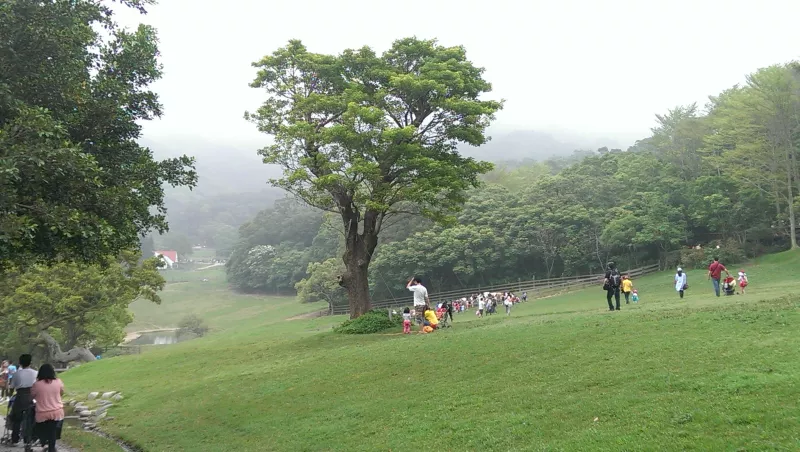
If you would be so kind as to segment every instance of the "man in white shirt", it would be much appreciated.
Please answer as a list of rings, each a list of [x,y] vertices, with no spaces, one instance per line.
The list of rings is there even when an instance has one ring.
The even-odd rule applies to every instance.
[[[430,304],[430,302],[427,289],[422,284],[421,280],[415,277],[410,280],[407,285],[407,289],[414,293],[414,299],[415,319],[418,325],[422,325],[424,321],[424,308]]]
[[[479,317],[483,317],[485,306],[485,300],[483,296],[479,296],[478,301],[478,307]]]

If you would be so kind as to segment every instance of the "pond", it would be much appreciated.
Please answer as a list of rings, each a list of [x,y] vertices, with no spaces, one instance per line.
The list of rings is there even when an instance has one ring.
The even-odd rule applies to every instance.
[[[160,331],[158,332],[149,332],[143,333],[137,338],[127,343],[127,345],[169,345],[178,343],[182,340],[179,336],[177,331]]]

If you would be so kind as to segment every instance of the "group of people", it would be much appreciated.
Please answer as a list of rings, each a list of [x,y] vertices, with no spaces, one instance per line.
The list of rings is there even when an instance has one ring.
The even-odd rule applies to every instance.
[[[611,311],[620,310],[621,293],[625,296],[626,303],[638,302],[639,298],[637,290],[633,287],[633,282],[628,275],[622,275],[614,262],[609,261],[603,282],[603,288],[606,292],[607,303]],[[737,283],[741,294],[745,294],[749,282],[747,274],[742,269],[738,273],[738,278],[732,277],[726,267],[715,257],[713,261],[709,266],[707,276],[712,283],[715,295],[720,298],[721,292],[730,295],[735,293]],[[678,267],[674,279],[674,288],[682,300],[688,288],[688,277],[682,268]],[[722,281],[722,273],[726,274],[726,279]],[[612,302],[613,298],[616,302],[616,307]]]
[[[502,304],[505,308],[506,315],[510,315],[512,306],[518,303],[527,301],[527,293],[523,292],[521,298],[510,292],[486,292],[456,299],[451,302],[444,301],[438,304],[435,310],[431,307],[430,298],[427,289],[419,278],[413,278],[408,281],[406,288],[413,293],[413,311],[409,308],[405,308],[403,312],[404,334],[410,334],[411,326],[415,323],[420,326],[420,332],[430,332],[438,328],[442,319],[447,318],[452,321],[454,313],[462,313],[476,307],[476,315],[480,317],[496,313],[498,304]]]
[[[630,304],[631,302],[638,303],[639,299],[638,292],[634,287],[633,282],[629,275],[622,275],[614,262],[608,262],[607,269],[603,282],[603,288],[606,292],[606,298],[610,311],[619,311],[621,308],[621,294],[623,294],[627,304]],[[616,307],[612,301],[613,298],[616,302]]]
[[[439,327],[439,319],[443,315],[448,315],[452,318],[452,306],[444,306],[444,312],[442,312],[442,306],[438,306],[440,311],[438,314],[431,307],[429,295],[427,289],[419,278],[411,278],[407,284],[407,289],[413,293],[414,303],[414,311],[412,312],[409,308],[405,308],[403,314],[403,322],[404,334],[411,334],[412,318],[415,319],[416,323],[420,328],[420,332],[425,333],[431,332]]]
[[[50,364],[43,364],[37,371],[31,368],[32,358],[31,354],[22,354],[19,359],[19,368],[14,367],[9,360],[3,361],[0,379],[3,383],[3,403],[7,403],[11,406],[6,421],[11,423],[11,444],[17,444],[22,440],[26,445],[30,444],[35,436],[51,452],[56,452],[56,443],[64,417],[62,398],[64,391],[64,383],[57,378],[55,368]],[[34,421],[34,428],[22,431],[23,422],[27,416],[32,416]]]

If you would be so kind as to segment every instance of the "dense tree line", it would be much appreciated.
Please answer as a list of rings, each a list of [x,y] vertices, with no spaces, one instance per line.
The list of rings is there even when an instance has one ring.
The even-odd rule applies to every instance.
[[[402,283],[412,274],[424,277],[434,291],[525,280],[599,272],[610,259],[628,268],[657,262],[665,267],[680,264],[686,266],[704,265],[714,253],[731,262],[766,252],[796,246],[795,213],[800,185],[797,161],[800,145],[800,71],[795,64],[772,66],[749,75],[746,82],[711,98],[703,111],[695,105],[681,106],[659,116],[651,135],[625,151],[603,148],[593,152],[579,151],[574,156],[511,168],[499,168],[485,176],[483,187],[472,190],[455,223],[435,225],[413,216],[403,219],[404,236],[382,237],[370,269],[370,285],[373,298],[405,296]],[[303,300],[344,302],[340,291],[331,281],[341,269],[340,251],[331,246],[317,258],[298,261],[302,269],[280,284],[288,291],[295,283]],[[286,224],[299,225],[294,219],[286,217]],[[294,251],[303,253],[301,244]],[[316,238],[319,247],[324,239]]]
[[[158,96],[148,87],[162,75],[155,29],[145,24],[128,30],[118,26],[110,0],[3,0],[0,7],[0,209],[0,353],[40,350],[42,358],[65,361],[94,358],[85,347],[113,345],[122,341],[123,330],[132,318],[127,306],[140,296],[158,302],[156,292],[164,286],[155,259],[139,259],[140,237],[152,231],[167,231],[164,186],[195,186],[194,160],[183,155],[158,161],[149,149],[139,144],[142,122],[162,115]],[[117,3],[144,13],[151,0],[122,0]]]

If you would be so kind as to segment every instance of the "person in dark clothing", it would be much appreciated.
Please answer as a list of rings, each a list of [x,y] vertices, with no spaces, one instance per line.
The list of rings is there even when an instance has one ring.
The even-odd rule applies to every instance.
[[[22,433],[23,440],[26,445],[31,442],[32,427],[32,422],[27,423],[28,428],[22,431],[23,421],[26,417],[30,417],[33,404],[33,400],[31,394],[31,388],[36,380],[37,372],[30,368],[32,358],[30,354],[22,354],[19,360],[20,368],[15,375],[13,381],[13,386],[16,391],[16,397],[13,403],[9,416],[12,422],[12,436],[11,441],[14,445],[20,441],[20,433]]]
[[[615,309],[614,304],[612,304],[612,297],[614,297],[616,301],[616,311],[620,310],[620,287],[622,278],[614,262],[609,262],[607,270],[605,275],[603,288],[607,293],[607,301],[610,311],[614,311]]]

